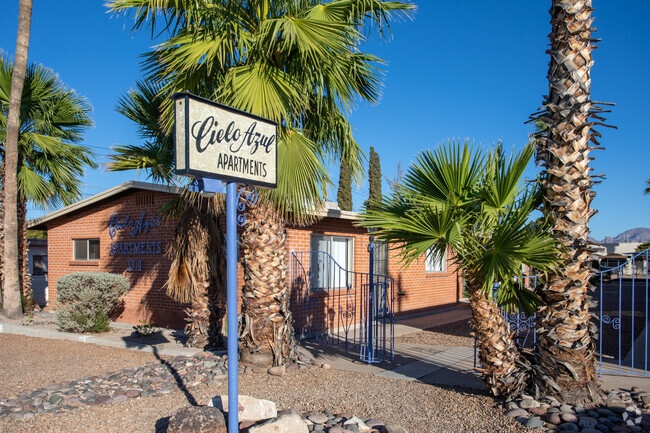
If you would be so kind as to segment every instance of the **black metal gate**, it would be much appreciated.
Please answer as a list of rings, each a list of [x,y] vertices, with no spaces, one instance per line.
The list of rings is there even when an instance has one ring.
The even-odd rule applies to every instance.
[[[291,255],[290,277],[291,285],[291,305],[294,316],[296,337],[300,340],[306,340],[336,345],[348,351],[358,352],[361,360],[370,363],[391,360],[394,355],[393,331],[394,325],[394,313],[393,309],[394,289],[393,279],[384,275],[351,271],[343,268],[329,253],[322,251],[297,252],[293,251]]]

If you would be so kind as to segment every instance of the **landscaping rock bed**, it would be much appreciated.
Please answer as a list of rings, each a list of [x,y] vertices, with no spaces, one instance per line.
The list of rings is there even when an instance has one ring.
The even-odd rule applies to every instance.
[[[84,406],[104,405],[139,397],[158,396],[172,392],[175,388],[188,389],[201,385],[214,386],[218,385],[227,378],[227,357],[220,357],[207,353],[201,353],[192,357],[180,356],[167,360],[161,359],[157,362],[150,362],[140,367],[131,368],[109,373],[103,376],[91,376],[58,384],[49,385],[32,391],[26,390],[14,396],[0,398],[0,417],[7,416],[13,418],[29,419],[39,413],[66,410],[74,410]]]
[[[650,431],[650,393],[635,387],[630,392],[619,390],[608,391],[606,403],[600,407],[594,408],[586,408],[580,405],[573,405],[563,404],[554,398],[550,397],[544,397],[537,400],[530,396],[523,395],[502,405],[506,411],[505,415],[514,418],[527,427],[545,428],[548,432],[571,431],[586,433],[604,433],[643,432]]]

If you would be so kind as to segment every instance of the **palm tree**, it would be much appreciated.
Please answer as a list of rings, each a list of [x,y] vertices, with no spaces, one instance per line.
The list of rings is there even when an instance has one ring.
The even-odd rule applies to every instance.
[[[4,166],[6,175],[3,182],[4,192],[3,208],[4,254],[5,264],[3,286],[3,313],[9,317],[17,318],[22,316],[18,262],[18,225],[16,207],[18,200],[18,189],[16,175],[18,164],[18,141],[20,124],[19,115],[21,103],[21,99],[27,65],[31,22],[32,0],[19,0],[19,18],[15,57],[16,59],[15,65],[16,73],[11,80],[11,94],[6,123],[7,135],[5,147]]]
[[[331,182],[323,158],[345,158],[358,181],[362,172],[362,152],[352,136],[351,127],[344,114],[359,101],[377,102],[380,98],[381,59],[357,50],[363,39],[361,31],[375,28],[382,35],[389,29],[388,18],[395,11],[414,9],[410,4],[377,0],[336,0],[326,3],[318,0],[252,1],[209,0],[162,2],[155,0],[118,0],[109,4],[113,11],[131,11],[135,16],[134,30],[147,26],[153,31],[161,18],[163,27],[173,35],[147,56],[145,65],[151,79],[163,84],[163,95],[185,90],[278,122],[278,188],[261,192],[257,205],[248,209],[248,222],[241,235],[244,280],[240,333],[240,351],[243,361],[265,366],[285,364],[295,356],[293,349],[295,343],[288,304],[285,241],[287,224],[304,224],[315,220],[322,201],[322,193]],[[165,101],[163,118],[167,130],[171,130],[171,104]]]
[[[530,217],[538,203],[537,184],[522,186],[523,171],[534,154],[534,146],[530,144],[517,154],[506,159],[500,145],[487,155],[465,143],[444,144],[435,150],[423,150],[398,187],[392,190],[389,196],[367,208],[360,222],[361,227],[376,228],[379,239],[391,243],[406,266],[415,260],[442,259],[449,250],[453,252],[454,260],[467,283],[473,315],[472,328],[476,337],[485,382],[495,396],[512,396],[528,386],[532,378],[532,367],[514,343],[509,327],[501,313],[501,308],[522,310],[530,314],[539,300],[537,295],[515,281],[521,281],[523,264],[543,272],[551,269],[558,251],[543,221],[531,221]]]
[[[644,191],[644,194],[650,194],[650,179],[647,179],[646,183],[646,187]]]
[[[27,264],[26,223],[26,204],[28,200],[46,208],[51,208],[70,204],[82,197],[82,183],[80,179],[83,175],[86,167],[94,168],[93,153],[86,147],[74,144],[82,139],[82,132],[92,124],[89,114],[91,108],[87,101],[73,90],[67,90],[52,71],[40,65],[31,65],[25,73],[19,116],[18,157],[17,173],[18,193],[18,217],[19,261],[22,295],[27,299],[31,299],[30,281]],[[0,57],[0,154],[4,154],[8,131],[6,114],[10,98],[10,90],[14,67],[5,57]]]
[[[590,153],[600,135],[591,128],[597,124],[603,125],[602,109],[590,99],[590,69],[592,65],[593,36],[592,0],[553,0],[550,11],[552,30],[550,34],[549,92],[542,111],[533,115],[533,120],[543,124],[543,134],[538,136],[538,157],[544,168],[542,179],[545,214],[552,223],[554,237],[565,246],[558,272],[551,275],[541,296],[544,302],[540,312],[540,336],[538,345],[542,363],[548,375],[561,385],[559,390],[550,387],[544,391],[548,394],[557,395],[564,401],[584,403],[600,401],[602,397],[595,368],[595,351],[594,336],[596,329],[591,320],[590,308],[593,304],[589,293],[594,287],[590,284],[591,268],[588,222],[596,211],[590,208],[595,194],[592,188],[597,181],[590,171]]]
[[[167,293],[173,300],[191,305],[185,310],[187,323],[185,330],[188,337],[187,345],[200,348],[221,346],[223,340],[222,323],[225,312],[226,268],[224,237],[221,226],[223,204],[219,198],[210,199],[201,197],[184,188],[180,197],[167,203],[164,209],[165,216],[179,218],[167,254],[172,261],[166,286]],[[161,110],[165,97],[161,92],[160,85],[147,81],[137,83],[135,88],[118,102],[117,111],[132,121],[136,125],[139,135],[145,142],[141,145],[119,145],[114,147],[116,154],[110,156],[111,162],[107,165],[108,171],[144,170],[151,181],[186,187],[187,180],[174,176],[174,139],[161,125]]]

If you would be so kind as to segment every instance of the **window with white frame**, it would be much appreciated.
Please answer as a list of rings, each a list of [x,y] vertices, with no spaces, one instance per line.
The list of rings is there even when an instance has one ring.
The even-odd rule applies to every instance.
[[[78,260],[82,261],[87,260],[99,260],[100,256],[100,243],[99,239],[73,239],[74,249],[74,260]]]
[[[447,259],[445,254],[441,257],[433,253],[431,248],[429,248],[426,253],[425,266],[425,272],[446,272]]]
[[[353,238],[336,236],[318,235],[311,235],[311,255],[312,289],[328,289],[346,287],[350,278],[350,273],[353,269]]]

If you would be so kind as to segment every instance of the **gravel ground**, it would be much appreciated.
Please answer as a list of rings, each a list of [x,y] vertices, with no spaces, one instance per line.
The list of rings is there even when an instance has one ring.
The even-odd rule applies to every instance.
[[[319,411],[346,412],[400,424],[411,433],[442,432],[516,432],[528,430],[512,419],[506,418],[489,397],[470,391],[438,387],[421,383],[380,377],[367,374],[314,368],[291,372],[281,378],[261,373],[240,376],[240,393],[275,401],[279,409],[295,408],[302,411]],[[17,336],[0,335],[0,381],[3,385],[1,395],[26,387],[31,389],[51,383],[136,365],[151,360],[153,355],[61,340],[48,340]],[[166,432],[167,420],[174,410],[188,404],[188,398],[192,397],[200,404],[206,404],[210,397],[227,393],[226,383],[217,387],[193,389],[190,395],[177,391],[158,397],[138,398],[106,406],[94,406],[71,412],[66,411],[53,415],[40,414],[27,422],[0,418],[0,432],[63,432],[68,433],[92,431],[111,432]]]
[[[444,346],[455,347],[474,347],[474,338],[470,334],[470,319],[467,319],[411,333],[395,338],[396,342],[419,344]]]
[[[81,343],[65,340],[44,339],[8,334],[0,334],[0,397],[7,397],[26,389],[34,389],[57,383],[92,375],[100,375],[108,372],[141,365],[147,362],[157,360],[153,354]]]

